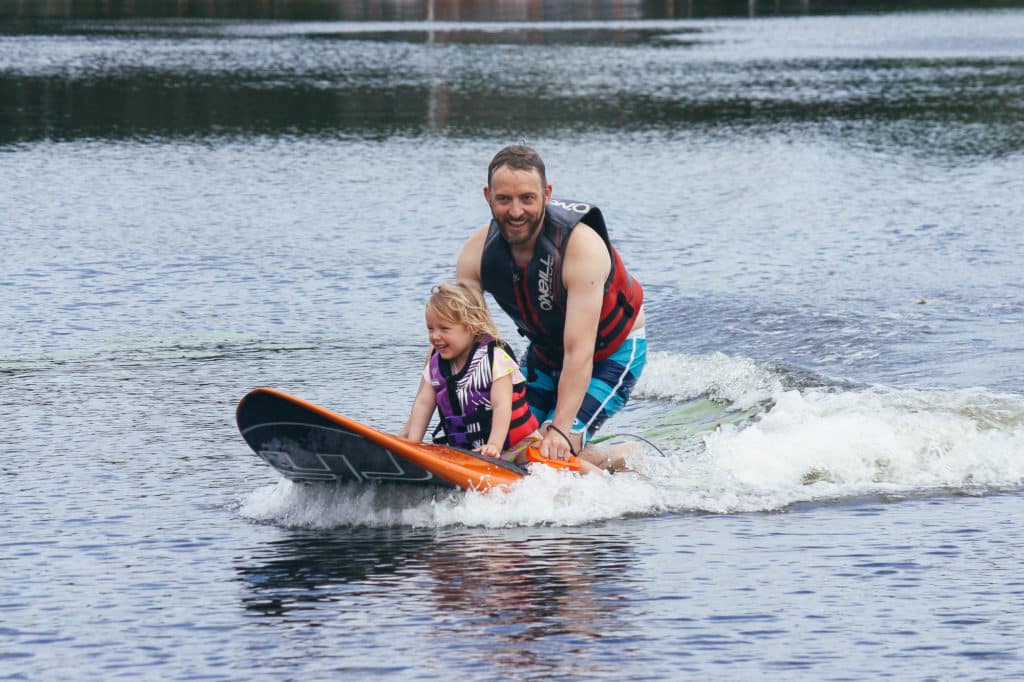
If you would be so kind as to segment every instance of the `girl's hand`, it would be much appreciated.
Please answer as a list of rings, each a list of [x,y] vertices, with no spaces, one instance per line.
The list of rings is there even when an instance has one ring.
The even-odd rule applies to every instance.
[[[501,449],[494,445],[490,444],[486,444],[475,449],[475,452],[491,457],[495,458],[499,458],[501,455]]]

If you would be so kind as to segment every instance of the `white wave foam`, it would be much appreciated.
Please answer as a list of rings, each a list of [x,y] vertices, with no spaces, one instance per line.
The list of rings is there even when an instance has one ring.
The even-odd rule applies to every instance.
[[[650,352],[648,356],[647,364],[634,392],[636,398],[657,398],[683,401],[702,396],[733,403],[736,409],[746,409],[768,399],[782,387],[779,377],[748,358],[730,356],[720,353],[705,355],[689,355],[666,352]]]
[[[752,421],[706,431],[708,424],[700,423],[689,443],[658,457],[650,450],[636,462],[636,473],[583,477],[543,468],[504,492],[482,493],[393,487],[305,486],[285,482],[254,491],[241,506],[242,515],[256,520],[301,527],[373,526],[445,527],[458,525],[492,527],[547,525],[579,525],[617,518],[675,512],[727,513],[777,510],[799,502],[834,500],[880,494],[918,494],[1002,490],[1024,486],[1024,396],[996,394],[981,389],[969,391],[928,391],[879,388],[852,390],[786,390],[778,377],[748,360],[720,355],[692,357],[655,353],[642,382],[642,396],[683,400],[708,394],[749,406],[773,401],[775,406]]]
[[[433,498],[437,491],[425,488],[382,486],[345,485],[340,486],[300,484],[282,480],[275,485],[266,486],[256,490],[243,500],[240,509],[241,515],[256,521],[268,522],[289,527],[314,528],[327,528],[349,526],[390,527],[402,526],[415,527],[431,527],[439,525],[432,508],[440,503]],[[457,495],[461,493],[442,493],[441,495]]]
[[[507,491],[474,492],[393,486],[305,486],[285,481],[253,491],[241,504],[240,512],[245,518],[292,527],[321,528],[352,526],[389,527],[399,526],[420,527],[476,526],[497,527],[548,525],[572,526],[636,514],[656,513],[668,509],[654,481],[632,474],[612,476],[581,476],[539,466],[535,473],[510,487]]]
[[[907,391],[879,389],[830,393],[822,391],[788,391],[776,395],[773,409],[744,430],[723,429],[706,438],[706,452],[718,480],[728,480],[732,490],[763,498],[762,508],[775,508],[800,500],[833,498],[875,493],[931,490],[1017,487],[1024,483],[1024,399],[978,391],[963,392]]]

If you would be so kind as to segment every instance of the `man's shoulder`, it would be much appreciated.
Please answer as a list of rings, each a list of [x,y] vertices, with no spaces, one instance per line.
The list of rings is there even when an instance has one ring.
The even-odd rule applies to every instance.
[[[463,252],[469,250],[482,252],[483,247],[489,231],[489,225],[485,225],[475,229],[465,241],[463,247]]]
[[[606,246],[604,241],[597,230],[586,222],[580,221],[574,227],[568,238],[567,248],[571,251],[583,251],[585,256],[590,256],[599,252],[607,252]],[[567,253],[567,257],[571,257],[571,253]]]
[[[569,279],[573,279],[572,275],[588,279],[594,276],[606,274],[610,270],[611,262],[609,253],[604,241],[595,229],[583,222],[577,223],[569,237],[565,254],[565,264],[569,270]]]
[[[484,245],[490,225],[486,225],[474,230],[464,243],[460,251],[457,262],[457,279],[461,281],[466,280],[479,283],[480,279],[480,262],[482,258]]]

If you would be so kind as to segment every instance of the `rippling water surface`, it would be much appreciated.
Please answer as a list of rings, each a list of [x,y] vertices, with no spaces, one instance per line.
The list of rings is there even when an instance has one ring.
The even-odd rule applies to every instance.
[[[0,20],[0,349],[1,477],[6,505],[1,520],[0,678],[418,678],[1002,678],[1020,675],[1021,537],[1017,523],[1024,472],[1024,209],[1024,11],[1017,9],[745,18],[677,18],[627,3],[628,17],[578,2],[559,15],[453,17],[440,5],[435,15],[324,16],[307,21],[125,17],[117,12]],[[646,286],[651,360],[630,406],[605,430],[645,433],[658,443],[632,474],[583,480],[543,471],[504,495],[296,486],[280,479],[247,449],[233,425],[233,405],[254,385],[278,387],[386,429],[398,429],[408,412],[424,353],[422,304],[431,282],[451,276],[460,242],[488,217],[482,195],[486,164],[500,146],[523,139],[542,151],[556,193],[601,205],[626,262]]]

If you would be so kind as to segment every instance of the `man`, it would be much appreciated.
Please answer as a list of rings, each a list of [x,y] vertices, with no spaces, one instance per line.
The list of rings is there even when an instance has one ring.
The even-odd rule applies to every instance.
[[[624,406],[646,362],[642,286],[630,276],[609,240],[601,211],[585,203],[552,199],[543,161],[532,148],[512,145],[499,151],[488,168],[488,184],[482,190],[492,212],[492,222],[476,231],[464,245],[457,261],[457,279],[488,291],[531,343],[522,363],[527,380],[527,400],[542,425],[541,455],[560,460],[575,452],[591,463],[613,470],[622,464],[585,445],[606,419]]]

